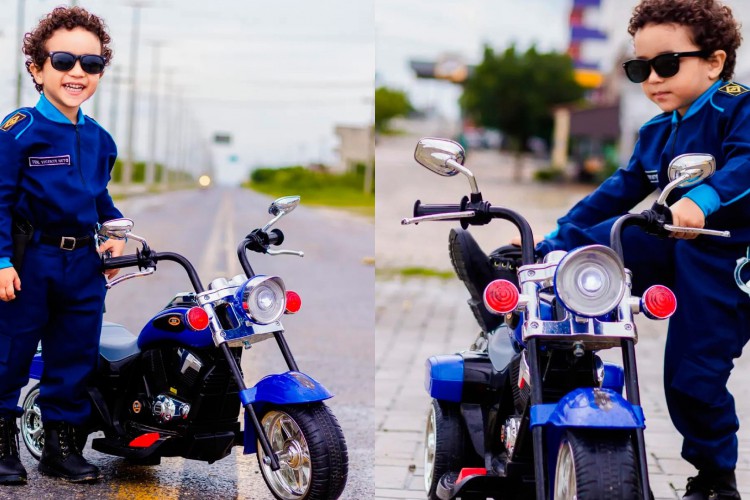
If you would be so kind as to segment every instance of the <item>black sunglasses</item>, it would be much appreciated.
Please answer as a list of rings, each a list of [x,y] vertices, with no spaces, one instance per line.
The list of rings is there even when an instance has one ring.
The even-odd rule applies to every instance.
[[[678,73],[680,65],[679,59],[683,57],[707,57],[713,52],[706,50],[698,50],[700,51],[681,52],[662,54],[655,57],[649,60],[639,59],[630,60],[623,63],[623,66],[628,79],[635,83],[641,83],[645,81],[649,78],[652,67],[659,77],[666,78],[672,77]]]
[[[75,55],[68,52],[59,51],[57,52],[50,52],[48,55],[52,66],[55,70],[63,72],[71,70],[75,66],[76,61],[80,61],[81,68],[88,74],[100,74],[104,71],[105,65],[105,60],[103,56],[90,54],[80,55]]]

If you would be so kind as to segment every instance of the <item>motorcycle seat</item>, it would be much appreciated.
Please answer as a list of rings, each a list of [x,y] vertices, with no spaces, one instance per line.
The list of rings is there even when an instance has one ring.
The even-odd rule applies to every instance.
[[[103,322],[102,326],[100,344],[100,353],[108,362],[116,362],[140,352],[137,343],[138,337],[133,334],[121,325],[109,322]]]

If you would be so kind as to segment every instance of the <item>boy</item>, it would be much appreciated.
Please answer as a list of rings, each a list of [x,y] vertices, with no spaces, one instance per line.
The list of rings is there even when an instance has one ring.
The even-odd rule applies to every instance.
[[[98,480],[100,470],[81,456],[76,434],[89,417],[90,407],[85,384],[96,365],[105,291],[100,258],[94,247],[94,231],[98,223],[123,216],[114,206],[106,187],[117,152],[112,138],[99,125],[80,111],[80,104],[92,96],[111,55],[110,38],[101,19],[78,7],[58,7],[45,17],[33,31],[25,35],[23,51],[27,57],[26,66],[41,96],[36,107],[14,111],[0,125],[0,484],[25,483],[27,475],[18,454],[17,404],[21,389],[28,381],[29,366],[40,339],[43,346],[44,369],[38,401],[44,423],[44,447],[39,466],[40,472],[76,482]],[[100,252],[110,250],[113,256],[121,255],[125,242],[110,240],[99,247]],[[28,239],[21,263],[19,249],[14,251],[13,240],[19,236]]]
[[[736,432],[739,426],[733,399],[726,386],[734,358],[738,357],[750,334],[750,300],[734,283],[733,272],[737,258],[743,256],[750,241],[750,89],[731,81],[741,36],[731,11],[716,0],[643,0],[635,9],[627,30],[633,36],[636,59],[624,63],[625,73],[664,112],[643,125],[628,168],[621,169],[558,221],[558,229],[537,246],[541,253],[593,243],[609,244],[609,231],[615,218],[631,209],[657,187],[662,188],[668,183],[667,166],[674,157],[686,153],[710,153],[717,159],[717,173],[700,184],[672,192],[669,202],[675,226],[732,230],[730,240],[678,232],[665,241],[650,237],[635,229],[624,236],[626,266],[633,271],[637,294],[652,283],[670,284],[677,296],[679,308],[670,321],[665,353],[664,382],[669,413],[675,426],[684,438],[682,456],[699,470],[697,476],[689,478],[684,499],[739,499],[734,471],[738,452]]]

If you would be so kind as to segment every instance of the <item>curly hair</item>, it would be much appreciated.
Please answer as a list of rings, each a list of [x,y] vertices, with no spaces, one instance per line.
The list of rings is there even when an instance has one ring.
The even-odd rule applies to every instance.
[[[724,50],[727,55],[720,77],[723,80],[730,80],[734,73],[736,58],[736,52],[742,41],[740,26],[733,17],[731,9],[717,0],[643,0],[635,8],[628,27],[628,32],[632,37],[640,29],[649,24],[675,24],[685,26],[691,30],[692,40],[700,49],[709,51]]]
[[[102,49],[102,55],[105,61],[105,66],[109,64],[113,54],[108,45],[111,41],[106,25],[101,18],[80,7],[57,7],[43,18],[34,30],[25,34],[23,44],[23,52],[27,58],[25,64],[27,70],[32,77],[37,91],[41,92],[43,87],[34,80],[30,68],[33,63],[38,69],[42,67],[48,55],[48,51],[45,46],[56,30],[62,29],[71,30],[80,27],[94,34],[100,41]]]

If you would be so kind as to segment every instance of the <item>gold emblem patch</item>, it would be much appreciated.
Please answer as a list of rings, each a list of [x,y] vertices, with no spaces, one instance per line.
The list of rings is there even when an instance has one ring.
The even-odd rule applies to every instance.
[[[174,326],[176,326],[180,325],[181,322],[179,318],[172,316],[174,317],[170,317],[168,320],[169,325]]]
[[[20,121],[24,120],[28,116],[20,112],[17,112],[7,120],[0,126],[0,130],[5,131],[9,130]]]
[[[732,96],[737,96],[745,93],[749,91],[749,89],[739,84],[730,82],[724,86],[719,89],[719,91]]]
[[[141,401],[135,400],[132,405],[133,414],[134,413],[136,414],[140,413],[142,407],[140,402]]]

